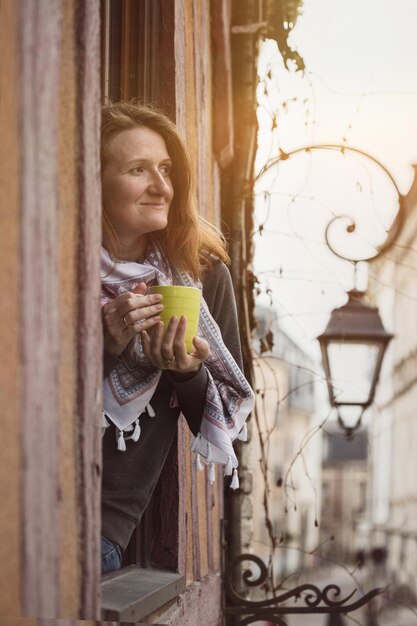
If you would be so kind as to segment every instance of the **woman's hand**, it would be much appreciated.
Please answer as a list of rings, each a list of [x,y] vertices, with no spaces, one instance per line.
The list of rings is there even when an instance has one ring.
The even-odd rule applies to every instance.
[[[104,347],[106,351],[114,356],[119,356],[127,346],[132,339],[143,330],[149,329],[159,322],[160,319],[159,314],[163,307],[160,303],[161,297],[159,294],[144,295],[147,288],[145,283],[141,283],[133,292],[128,292],[124,293],[105,304],[102,308],[102,312],[104,339]]]
[[[184,315],[179,320],[175,317],[172,317],[164,336],[164,324],[161,322],[156,323],[149,333],[145,330],[141,331],[142,344],[144,351],[151,363],[160,369],[167,370],[174,373],[188,377],[199,371],[201,364],[210,354],[210,349],[208,343],[203,339],[199,337],[193,337],[194,352],[187,353],[185,342],[185,337],[187,321]]]

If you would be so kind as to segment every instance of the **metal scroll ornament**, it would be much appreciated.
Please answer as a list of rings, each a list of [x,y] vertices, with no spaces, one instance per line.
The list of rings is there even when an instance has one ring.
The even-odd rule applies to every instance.
[[[299,155],[325,151],[362,157],[373,163],[386,177],[398,197],[398,209],[394,219],[389,229],[386,234],[386,239],[381,245],[377,246],[374,254],[366,255],[357,259],[340,253],[332,243],[330,236],[333,227],[341,224],[345,224],[345,234],[350,235],[357,231],[357,225],[354,218],[348,215],[336,215],[327,226],[325,234],[326,243],[331,251],[338,257],[344,260],[353,262],[374,260],[380,257],[384,254],[394,245],[403,226],[405,215],[404,196],[401,194],[394,178],[387,168],[377,159],[368,153],[358,148],[346,145],[330,144],[317,144],[298,148],[294,150],[287,152],[280,150],[279,155],[270,159],[261,169],[256,177],[256,182],[260,180],[267,171],[276,166],[281,162],[291,159]]]
[[[336,614],[345,615],[360,608],[368,603],[384,590],[378,587],[365,594],[359,596],[355,588],[348,596],[342,596],[342,592],[339,586],[335,584],[328,584],[321,589],[315,585],[308,583],[300,585],[288,591],[278,588],[274,590],[273,597],[263,600],[251,600],[246,597],[236,590],[236,568],[240,569],[242,579],[240,583],[247,587],[263,589],[268,582],[268,570],[264,562],[258,557],[252,554],[241,554],[229,565],[224,574],[224,584],[226,599],[225,615],[235,616],[236,623],[240,626],[250,625],[262,620],[278,626],[289,626],[285,616],[293,614],[321,614],[325,615]],[[259,569],[259,574],[255,575],[251,569],[241,569],[240,564],[245,561],[251,562]],[[355,601],[354,595],[359,597]]]

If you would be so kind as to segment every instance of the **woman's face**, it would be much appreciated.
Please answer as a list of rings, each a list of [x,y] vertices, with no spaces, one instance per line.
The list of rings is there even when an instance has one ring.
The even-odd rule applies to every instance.
[[[109,158],[102,174],[103,206],[116,233],[123,252],[132,258],[144,252],[146,247],[146,234],[163,229],[167,226],[169,210],[174,193],[170,174],[172,165],[164,139],[156,132],[146,127],[138,127],[133,129],[122,131],[111,139],[108,149]]]

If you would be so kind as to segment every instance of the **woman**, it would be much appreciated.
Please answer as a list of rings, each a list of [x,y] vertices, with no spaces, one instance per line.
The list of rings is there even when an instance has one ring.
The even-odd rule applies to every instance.
[[[253,405],[253,393],[241,372],[241,359],[235,306],[230,276],[224,263],[228,259],[223,239],[216,229],[200,217],[193,203],[191,165],[186,149],[173,123],[164,115],[147,106],[124,102],[104,106],[102,116],[101,152],[103,207],[102,298],[104,344],[104,378],[102,516],[102,573],[120,568],[122,554],[151,497],[173,439],[179,414],[183,413],[195,438],[193,444],[197,464],[201,466],[201,456],[210,467],[209,478],[214,479],[213,462],[222,464],[227,475],[233,474],[232,487],[237,487],[237,461],[231,443],[236,437],[244,438],[244,422]],[[198,334],[193,340],[194,350],[188,354],[185,347],[186,318],[172,318],[166,332],[159,316],[163,306],[160,295],[146,295],[150,284],[176,284],[202,287],[203,293]]]

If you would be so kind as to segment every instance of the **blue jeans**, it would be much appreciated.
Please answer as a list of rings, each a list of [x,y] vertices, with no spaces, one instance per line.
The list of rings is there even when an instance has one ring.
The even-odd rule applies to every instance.
[[[122,558],[122,551],[119,546],[108,539],[102,535],[101,540],[101,559],[102,575],[107,573],[121,568]]]

